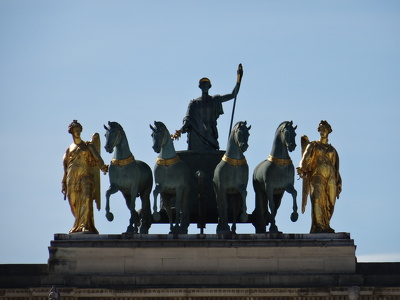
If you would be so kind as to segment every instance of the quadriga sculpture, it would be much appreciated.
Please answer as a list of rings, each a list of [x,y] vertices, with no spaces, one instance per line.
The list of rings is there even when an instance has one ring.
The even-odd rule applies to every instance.
[[[153,192],[154,199],[153,214],[155,220],[158,220],[160,216],[157,210],[157,198],[160,193],[160,207],[163,206],[167,213],[170,224],[170,233],[177,234],[185,234],[188,232],[189,220],[189,214],[188,197],[190,189],[190,170],[186,163],[181,161],[175,150],[171,136],[165,125],[161,122],[154,121],[154,127],[150,125],[152,130],[153,148],[158,155],[154,169],[155,183],[155,188]],[[175,218],[173,218],[173,207],[175,207]]]
[[[147,234],[151,224],[150,195],[152,190],[153,178],[151,169],[147,164],[142,161],[135,159],[130,150],[126,135],[121,125],[116,122],[108,122],[109,127],[103,126],[106,130],[106,144],[104,148],[107,152],[112,153],[115,147],[115,152],[109,168],[110,187],[106,192],[106,218],[111,222],[114,218],[113,214],[110,212],[109,197],[120,190],[126,201],[127,206],[130,211],[131,215],[127,232],[137,233],[140,225],[140,233]],[[142,207],[139,215],[135,208],[135,199],[140,196],[142,203]]]
[[[230,135],[226,152],[221,161],[215,168],[213,180],[217,203],[219,218],[216,232],[222,234],[230,232],[228,222],[228,203],[231,207],[232,211],[232,223],[231,232],[236,233],[236,221],[239,213],[241,212],[241,218],[243,222],[247,221],[246,203],[248,176],[249,171],[246,159],[243,153],[248,149],[248,141],[250,126],[248,128],[246,122],[238,122],[234,127]]]
[[[280,124],[276,130],[273,144],[271,152],[267,160],[265,160],[258,164],[254,171],[253,178],[253,185],[255,193],[255,210],[253,214],[255,216],[254,225],[257,233],[266,233],[266,225],[270,224],[270,232],[274,233],[278,232],[278,228],[275,223],[275,219],[277,211],[280,206],[283,195],[285,191],[291,194],[293,198],[293,212],[291,215],[291,219],[294,223],[298,218],[296,196],[297,198],[297,192],[294,187],[294,167],[288,151],[292,152],[296,147],[295,139],[297,126],[293,127],[293,122],[285,121]],[[268,212],[268,205],[270,210]]]

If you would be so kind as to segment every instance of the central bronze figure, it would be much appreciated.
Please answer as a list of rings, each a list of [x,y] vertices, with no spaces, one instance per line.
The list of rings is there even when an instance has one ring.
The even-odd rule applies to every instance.
[[[176,131],[174,138],[179,138],[182,133],[187,133],[188,150],[207,151],[215,151],[220,149],[218,140],[217,119],[224,113],[222,103],[235,98],[239,92],[241,80],[243,74],[243,70],[240,63],[237,73],[237,82],[231,94],[209,96],[208,91],[212,87],[211,82],[208,78],[201,78],[199,82],[199,87],[202,91],[201,97],[194,99],[189,103],[186,115],[183,120],[183,125],[180,130]]]

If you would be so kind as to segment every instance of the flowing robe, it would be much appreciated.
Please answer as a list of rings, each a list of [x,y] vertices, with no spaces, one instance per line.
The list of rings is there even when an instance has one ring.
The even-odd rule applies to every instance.
[[[186,115],[183,122],[189,124],[188,139],[188,150],[207,151],[212,151],[219,150],[217,120],[220,115],[224,113],[222,105],[222,98],[219,94],[215,96],[210,96],[206,99],[199,98],[192,100],[189,104]]]
[[[329,144],[323,144],[318,141],[314,141],[308,145],[304,153],[303,158],[300,163],[300,168],[306,172],[309,187],[312,209],[312,224],[310,233],[325,232],[335,232],[330,226],[330,221],[333,214],[336,200],[339,196],[341,189],[341,177],[339,171],[339,157],[334,147]]]
[[[64,156],[64,165],[66,185],[67,189],[66,194],[68,198],[72,213],[75,218],[74,224],[68,233],[81,232],[87,232],[98,233],[98,232],[94,225],[93,202],[95,195],[95,190],[94,167],[98,164],[89,147],[88,143],[83,142],[79,145],[68,148]]]

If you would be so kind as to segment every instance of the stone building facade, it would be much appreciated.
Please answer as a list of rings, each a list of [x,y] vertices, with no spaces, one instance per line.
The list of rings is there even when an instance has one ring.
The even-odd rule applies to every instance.
[[[68,299],[72,300],[95,299],[191,299],[199,300],[226,299],[272,299],[281,300],[288,299],[309,300],[325,299],[336,300],[359,299],[365,300],[386,299],[400,299],[400,263],[358,263],[355,254],[355,244],[348,233],[321,234],[268,234],[241,234],[229,236],[202,234],[180,235],[151,235],[130,234],[114,235],[56,234],[50,244],[48,264],[30,265],[0,265],[0,299]]]

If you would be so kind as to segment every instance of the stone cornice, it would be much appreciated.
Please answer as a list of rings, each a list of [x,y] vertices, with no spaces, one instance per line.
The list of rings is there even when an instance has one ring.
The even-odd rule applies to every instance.
[[[324,287],[318,288],[226,288],[152,288],[126,289],[87,288],[57,288],[61,297],[68,297],[107,298],[113,299],[117,297],[133,298],[138,297],[170,297],[176,299],[188,299],[188,297],[219,297],[223,298],[238,297],[302,297],[302,299],[315,299],[315,297],[347,296],[351,293],[355,291],[359,292],[360,296],[400,296],[400,287],[364,287],[338,287],[328,288]],[[30,288],[0,289],[0,298],[15,297],[47,297],[50,291],[50,287],[41,287],[39,288]]]

